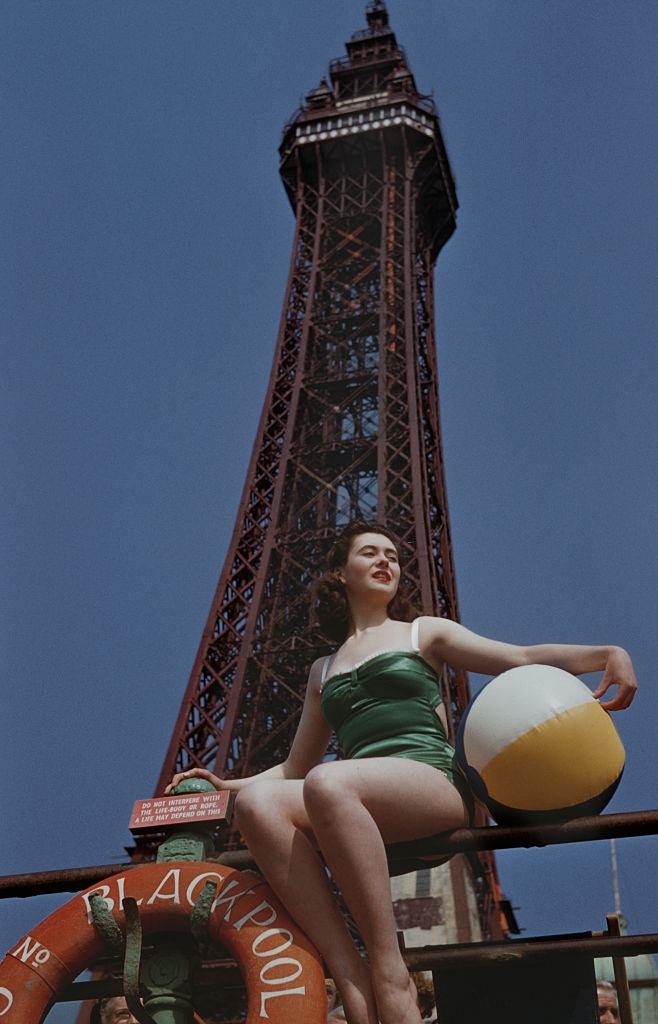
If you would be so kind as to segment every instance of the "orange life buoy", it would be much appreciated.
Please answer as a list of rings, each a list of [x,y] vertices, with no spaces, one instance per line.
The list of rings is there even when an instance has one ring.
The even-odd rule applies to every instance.
[[[176,862],[144,865],[108,878],[84,891],[41,922],[11,949],[0,965],[0,1024],[40,1024],[60,992],[71,984],[78,975],[107,951],[91,919],[90,897],[96,893],[103,897],[117,924],[123,924],[122,900],[128,896],[137,899],[144,934],[189,930],[191,910],[207,882],[217,883],[208,925],[208,937],[229,949],[240,967],[248,994],[247,1024],[269,1021],[273,1024],[320,1024],[325,1021],[327,1004],[323,970],[320,956],[258,874],[208,862]]]

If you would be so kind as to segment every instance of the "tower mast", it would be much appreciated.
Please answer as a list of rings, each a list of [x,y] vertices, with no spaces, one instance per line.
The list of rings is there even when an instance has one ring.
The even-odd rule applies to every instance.
[[[250,775],[285,759],[299,718],[309,665],[328,646],[309,624],[309,589],[338,528],[356,518],[377,518],[397,533],[412,602],[420,612],[459,618],[441,447],[434,325],[433,267],[438,254],[455,229],[456,194],[433,100],[419,92],[382,0],[373,0],[366,9],[367,25],[346,43],[346,55],[331,62],[328,73],[284,128],[279,170],[296,219],[291,261],[272,371],[230,545],[158,784],[160,792],[175,771],[203,765],[226,777]],[[455,858],[449,867],[455,907],[455,940],[466,940],[479,931],[498,935],[493,860],[480,857],[473,873],[463,858]],[[453,732],[469,697],[466,675],[447,668],[441,682]],[[479,900],[479,927],[474,909],[476,889]]]

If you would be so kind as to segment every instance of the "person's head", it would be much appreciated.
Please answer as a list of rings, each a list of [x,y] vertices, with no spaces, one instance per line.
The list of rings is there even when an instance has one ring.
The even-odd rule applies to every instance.
[[[101,998],[96,1005],[92,1018],[100,1024],[138,1024],[136,1019],[128,1008],[125,998],[122,996]]]
[[[350,626],[350,608],[357,602],[387,610],[391,617],[404,620],[410,617],[408,603],[399,591],[401,572],[398,555],[398,544],[392,532],[381,524],[357,520],[340,533],[330,551],[327,560],[327,570],[314,587],[315,607],[318,624],[327,637],[342,644],[348,634]]]
[[[337,1022],[346,1020],[337,987],[332,978],[326,978],[325,983],[327,994],[327,1021]]]
[[[618,1001],[615,987],[611,982],[605,981],[597,981],[597,988],[598,1011],[600,1024],[618,1024],[620,1018]]]
[[[434,987],[431,975],[425,972],[413,972],[411,976],[416,988],[416,992],[417,1002],[423,1019],[427,1018],[435,1013],[435,998]]]

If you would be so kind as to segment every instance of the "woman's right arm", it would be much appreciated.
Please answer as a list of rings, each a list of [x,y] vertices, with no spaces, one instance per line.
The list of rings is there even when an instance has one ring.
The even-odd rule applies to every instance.
[[[217,790],[236,791],[257,780],[266,779],[303,779],[311,768],[320,762],[327,748],[331,735],[331,729],[322,713],[320,693],[321,671],[323,658],[315,660],[310,669],[304,702],[300,719],[288,756],[285,761],[253,776],[240,779],[221,779],[207,769],[198,767],[176,774],[165,790],[165,795],[169,795],[175,786],[186,779],[195,778],[207,779]]]

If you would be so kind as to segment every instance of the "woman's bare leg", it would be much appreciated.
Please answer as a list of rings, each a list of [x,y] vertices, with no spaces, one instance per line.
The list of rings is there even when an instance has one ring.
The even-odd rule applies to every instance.
[[[319,765],[310,772],[304,783],[304,801],[308,817],[321,850],[356,921],[368,952],[379,1018],[383,1024],[419,1024],[421,1018],[415,1001],[412,985],[398,946],[384,843],[418,838],[463,825],[467,814],[459,793],[436,769],[418,762],[399,758],[374,758]]]
[[[377,1024],[376,1006],[368,969],[355,947],[328,881],[324,864],[315,847],[313,834],[304,806],[301,780],[264,780],[245,787],[239,791],[236,803],[236,820],[252,854],[271,887],[322,955],[340,991],[349,1024]]]

